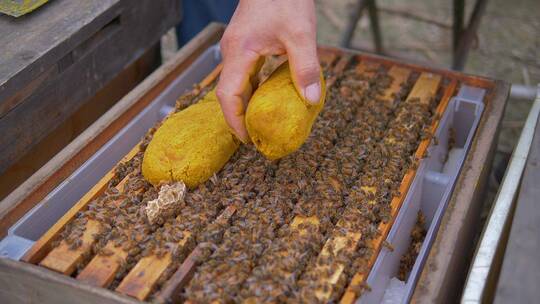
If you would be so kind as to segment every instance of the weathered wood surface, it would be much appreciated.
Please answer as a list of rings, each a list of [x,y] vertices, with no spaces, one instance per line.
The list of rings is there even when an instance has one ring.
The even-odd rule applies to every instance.
[[[15,19],[8,16],[0,15],[0,47],[2,55],[0,59],[0,117],[12,107],[17,105],[16,100],[7,100],[20,88],[25,86],[35,79],[39,82],[46,80],[38,77],[46,75],[47,68],[51,68],[51,63],[57,62],[68,52],[78,44],[89,37],[107,23],[118,11],[120,0],[89,1],[81,0],[72,1],[62,0],[56,0],[32,14],[20,19]],[[10,107],[5,105],[11,103]]]
[[[101,228],[100,223],[94,220],[89,220],[85,226],[85,230],[80,238],[82,244],[76,249],[70,249],[70,245],[66,241],[62,241],[59,246],[54,248],[39,264],[39,265],[59,272],[70,276],[76,269],[78,264],[83,262],[85,254],[90,252],[93,244],[95,243],[94,236],[100,232]]]
[[[78,1],[57,0],[28,16],[19,20],[0,15],[0,120],[0,131],[3,135],[0,139],[0,174],[25,154],[51,131],[57,127],[79,108],[82,104],[125,68],[139,58],[146,50],[159,41],[160,36],[178,21],[180,17],[178,1],[172,0],[157,1],[147,0],[134,2],[117,0],[97,1]]]
[[[75,249],[71,249],[69,244],[64,240],[56,247],[51,250],[44,259],[39,262],[40,265],[67,275],[71,275],[76,269],[79,264],[84,261],[85,257],[92,251],[92,247],[98,240],[93,236],[99,234],[102,229],[103,224],[97,220],[92,219],[88,219],[85,225],[84,232],[80,239],[82,245]],[[116,187],[120,193],[123,193],[125,184],[129,178],[127,175]],[[121,204],[122,199],[118,199],[111,202],[115,207]],[[54,239],[54,237],[48,234],[44,235],[46,240]],[[62,218],[61,222],[67,223],[72,219],[68,218]],[[79,210],[70,209],[70,213],[74,211],[75,215]],[[86,196],[93,196],[96,194],[89,192]],[[86,207],[86,204],[83,204],[81,209]],[[49,248],[52,244],[47,244]],[[48,243],[39,243],[43,245]],[[31,255],[29,259],[34,258]]]
[[[168,62],[164,64],[144,81],[127,95],[91,126],[31,177],[8,196],[0,202],[0,238],[6,234],[9,227],[50,192],[91,156],[145,107],[204,51],[219,40],[224,28],[221,24],[211,24],[184,47]]]
[[[169,254],[162,258],[152,255],[140,260],[122,281],[116,290],[121,293],[134,297],[140,300],[146,299],[157,282],[159,278],[173,262]],[[192,274],[193,269],[188,271],[186,264],[190,265],[194,267],[193,259],[198,259],[198,257],[190,254],[191,259],[186,259],[173,276],[177,278],[166,284],[164,290],[172,289],[176,290],[179,286],[166,287],[169,285],[179,282],[187,283],[188,280],[181,276],[178,272],[188,275]],[[215,223],[225,222],[229,222],[236,211],[235,205],[230,205],[215,219]],[[178,247],[185,247],[189,243],[193,243],[195,235],[188,231],[184,231],[184,236],[178,243]],[[198,252],[198,246],[192,252]],[[152,264],[152,268],[148,267]]]
[[[102,88],[92,97],[86,100],[82,106],[55,129],[50,131],[47,135],[35,145],[23,156],[9,167],[0,177],[0,201],[22,184],[51,159],[89,127],[116,103],[132,90],[161,65],[161,50],[159,42],[144,53],[141,57],[118,74]]]
[[[196,267],[198,263],[198,259],[201,255],[201,249],[197,246],[184,261],[177,271],[173,275],[163,287],[162,289],[156,296],[155,303],[175,303],[181,300],[181,291],[184,286],[189,282],[194,274]]]
[[[154,255],[143,257],[127,275],[122,281],[116,290],[121,293],[128,295],[140,300],[144,300],[148,297],[159,279],[173,262],[173,255],[168,251],[163,257],[158,257]],[[187,246],[188,243],[193,240],[193,235],[188,231],[186,231],[183,238],[178,242],[177,246],[180,248]]]
[[[141,303],[136,300],[102,288],[98,288],[83,284],[74,279],[34,265],[14,261],[4,258],[0,258],[0,302],[7,304],[15,303],[20,304],[40,303],[47,304],[69,303],[108,304],[134,304]]]
[[[427,260],[417,285],[412,301],[418,303],[437,303],[458,302],[466,277],[471,257],[474,250],[473,242],[480,229],[480,214],[485,197],[485,187],[487,183],[496,145],[500,123],[504,112],[509,93],[510,85],[501,81],[493,81],[492,85],[488,87],[487,103],[462,169],[449,202]],[[482,82],[481,78],[474,77]]]
[[[77,275],[77,279],[93,286],[102,287],[107,287],[111,284],[120,268],[122,263],[128,256],[128,252],[124,250],[119,246],[118,247],[112,242],[108,242],[104,248],[106,250],[110,251],[115,257],[115,259],[111,259],[104,255],[99,254],[93,257],[86,267]]]
[[[536,126],[534,138],[531,146],[516,205],[509,237],[496,290],[495,294],[494,303],[536,303],[540,297],[540,291],[538,287],[540,280],[540,259],[538,258],[540,250],[540,208],[538,208],[538,201],[540,197],[540,189],[538,185],[540,178],[540,119]]]
[[[37,263],[45,257],[52,248],[52,244],[56,239],[65,226],[75,218],[78,212],[85,210],[88,204],[104,192],[109,182],[114,176],[114,167],[106,174],[91,189],[42,236],[23,257],[22,260],[29,263]],[[126,161],[134,157],[139,150],[139,148],[135,147],[127,154],[121,162]]]

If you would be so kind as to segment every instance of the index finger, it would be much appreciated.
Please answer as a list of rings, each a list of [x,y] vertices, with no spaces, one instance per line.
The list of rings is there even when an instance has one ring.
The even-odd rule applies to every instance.
[[[223,67],[217,87],[216,94],[220,103],[225,119],[233,132],[241,141],[245,143],[249,142],[249,136],[246,129],[244,120],[245,110],[248,101],[251,96],[257,72],[261,65],[262,59],[258,54],[252,51],[243,51],[239,50],[224,54]]]

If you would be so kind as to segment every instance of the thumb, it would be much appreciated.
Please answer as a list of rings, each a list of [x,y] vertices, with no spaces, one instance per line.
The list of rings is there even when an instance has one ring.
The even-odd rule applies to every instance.
[[[320,75],[321,71],[317,54],[316,44],[315,40],[306,44],[298,44],[287,46],[287,54],[289,58],[291,72],[294,84],[298,92],[307,103],[316,104],[321,101],[321,86]]]

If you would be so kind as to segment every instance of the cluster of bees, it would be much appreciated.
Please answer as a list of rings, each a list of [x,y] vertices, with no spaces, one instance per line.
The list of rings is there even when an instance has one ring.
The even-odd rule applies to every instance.
[[[411,233],[411,242],[407,251],[401,258],[397,278],[405,282],[413,267],[417,257],[420,252],[424,240],[427,233],[426,227],[426,220],[424,215],[420,210],[418,213],[416,222]]]
[[[320,282],[330,274],[315,267],[315,263],[333,265],[338,261],[346,265],[346,278],[333,287],[337,297],[352,275],[363,268],[373,251],[369,246],[369,240],[378,237],[378,225],[389,220],[392,198],[400,195],[398,188],[406,170],[416,162],[413,155],[433,113],[433,103],[427,104],[405,99],[413,79],[404,84],[393,100],[381,100],[382,93],[393,81],[384,68],[377,68],[371,78],[355,71],[355,64],[351,64],[328,90],[327,104],[314,125],[312,133],[300,150],[278,161],[268,161],[251,146],[243,145],[219,173],[199,187],[186,193],[183,203],[173,216],[149,223],[144,213],[145,203],[156,198],[159,190],[143,180],[140,170],[143,152],[157,126],[148,132],[140,147],[141,151],[131,160],[117,167],[115,176],[104,195],[90,203],[64,231],[62,235],[74,249],[79,246],[85,223],[91,218],[102,223],[101,232],[94,236],[97,241],[91,254],[110,254],[103,248],[110,240],[128,252],[128,257],[110,288],[114,288],[130,268],[143,256],[173,254],[173,262],[156,286],[157,291],[196,246],[201,249],[200,264],[183,292],[183,298],[197,302],[264,302],[317,302],[313,291],[329,287]],[[345,235],[350,232],[362,232],[362,241],[353,252],[344,250],[323,259],[317,258],[323,246],[332,236]],[[177,105],[178,111],[202,97],[209,89],[204,89],[183,97]],[[237,209],[233,216],[215,221],[225,208],[232,205]],[[114,187],[125,177],[129,178],[122,192]]]
[[[331,291],[333,299],[337,299],[342,292],[349,279],[358,271],[365,271],[369,260],[375,248],[370,248],[371,241],[379,236],[379,224],[390,221],[391,211],[391,203],[393,199],[400,196],[399,187],[406,172],[417,160],[413,157],[426,127],[430,126],[434,103],[424,104],[413,98],[390,106],[395,107],[392,111],[392,117],[377,141],[370,144],[363,165],[362,172],[354,182],[348,195],[345,199],[345,207],[342,212],[341,219],[334,228],[334,235],[345,236],[361,231],[361,240],[359,248],[353,251],[347,250],[340,250],[337,254],[317,260],[318,266],[329,266],[327,267],[308,267],[298,284],[300,295],[304,302],[317,302],[313,290]],[[328,283],[333,272],[331,268],[338,264],[344,265],[345,274],[334,287]],[[358,286],[355,288],[363,288],[366,286]]]
[[[107,256],[113,253],[105,247],[110,242],[128,252],[128,257],[122,264],[116,275],[116,279],[109,287],[113,290],[123,277],[135,264],[141,257],[153,254],[163,255],[167,250],[176,250],[172,243],[182,236],[176,235],[172,237],[162,237],[158,232],[172,223],[167,223],[162,219],[153,224],[148,221],[145,209],[147,202],[156,199],[160,188],[154,187],[143,178],[141,171],[141,167],[144,151],[151,139],[154,132],[159,127],[159,123],[147,133],[141,143],[139,152],[131,159],[116,166],[114,176],[109,182],[107,189],[104,194],[89,203],[88,208],[78,213],[76,218],[67,225],[56,242],[53,246],[57,246],[64,239],[71,249],[76,249],[82,245],[81,237],[89,220],[99,221],[99,232],[93,235],[96,242],[92,245],[92,249],[77,267],[81,271],[92,256],[98,254]],[[185,94],[177,104],[177,111],[198,100],[206,91],[199,94]],[[125,179],[127,181],[120,187],[120,182]]]
[[[347,195],[355,185],[363,169],[366,156],[369,155],[375,143],[381,139],[397,102],[391,101],[384,102],[378,97],[389,85],[392,80],[382,71],[372,71],[377,74],[371,79],[365,79],[354,70],[348,70],[341,81],[339,89],[330,91],[329,97],[353,109],[345,125],[339,127],[345,130],[339,137],[327,158],[324,159],[314,178],[313,187],[309,190],[307,199],[297,202],[295,209],[295,216],[305,220],[298,227],[284,226],[259,263],[245,283],[245,287],[238,294],[239,299],[254,302],[274,302],[279,301],[316,302],[313,291],[318,287],[315,283],[325,276],[318,273],[304,273],[304,269],[312,269],[323,245],[335,233],[332,229],[341,217],[348,202]],[[395,101],[400,100],[406,90],[395,95]],[[308,220],[316,218],[316,222]]]
[[[313,188],[312,182],[315,176],[329,155],[334,144],[342,134],[348,121],[352,119],[351,111],[354,107],[350,104],[340,103],[337,99],[328,98],[327,110],[323,111],[315,124],[312,135],[299,151],[271,165],[276,169],[264,171],[264,191],[256,191],[253,198],[240,206],[231,220],[231,224],[225,231],[221,242],[212,244],[215,248],[199,267],[185,290],[185,298],[199,302],[209,302],[213,300],[228,301],[235,300],[235,295],[249,276],[258,259],[266,252],[283,228],[289,224],[294,216],[294,209],[299,201],[305,201]]]

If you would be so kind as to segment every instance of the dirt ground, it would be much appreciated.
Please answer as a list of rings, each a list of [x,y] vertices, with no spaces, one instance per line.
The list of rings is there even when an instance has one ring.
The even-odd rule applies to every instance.
[[[507,1],[503,0],[490,0],[480,25],[477,42],[470,52],[464,72],[487,76],[516,84],[535,85],[540,83],[540,1],[530,0]],[[449,67],[451,62],[452,24],[452,1],[444,0],[410,0],[406,1],[392,0],[377,0],[384,47],[391,53],[397,53],[401,57],[442,67]],[[349,13],[355,0],[317,0],[318,26],[318,39],[321,44],[339,45]],[[499,152],[510,153],[516,142],[532,101],[510,100],[504,120],[499,148]],[[372,39],[368,19],[365,15],[359,23],[352,42],[352,47],[372,48]],[[403,17],[403,13],[415,15],[433,22],[427,22],[408,17]],[[474,1],[467,1],[466,16],[471,14]]]
[[[518,0],[514,1],[496,0],[489,0],[477,34],[477,40],[470,52],[464,71],[471,74],[482,75],[516,84],[535,86],[540,83],[540,0]],[[392,0],[377,0],[384,49],[393,55],[434,66],[449,67],[452,59],[452,1],[444,0],[410,0],[406,1]],[[503,172],[506,162],[515,146],[533,100],[510,99],[504,116],[496,154],[493,166]],[[320,44],[339,45],[349,14],[356,0],[317,0],[318,38]],[[371,31],[367,15],[364,15],[358,24],[350,47],[373,49]],[[492,176],[485,201],[484,216],[486,216],[498,189],[497,179]],[[475,1],[466,1],[466,21],[472,12]],[[420,18],[407,17],[411,14]]]
[[[471,74],[482,75],[506,81],[510,83],[536,86],[540,81],[540,0],[489,0],[477,34],[477,40],[470,52],[464,71]],[[377,0],[384,47],[387,52],[407,60],[446,68],[450,67],[452,52],[452,0]],[[327,45],[339,46],[347,21],[355,0],[317,0],[318,43]],[[514,148],[533,100],[511,100],[508,104],[502,125],[497,152],[493,166],[504,168],[505,162]],[[367,16],[363,16],[357,26],[351,47],[373,50],[371,31]],[[170,31],[162,40],[165,60],[170,57],[176,48],[174,32]],[[498,189],[496,179],[492,177],[489,194],[486,198],[486,212]],[[466,21],[473,10],[474,1],[466,1]]]

